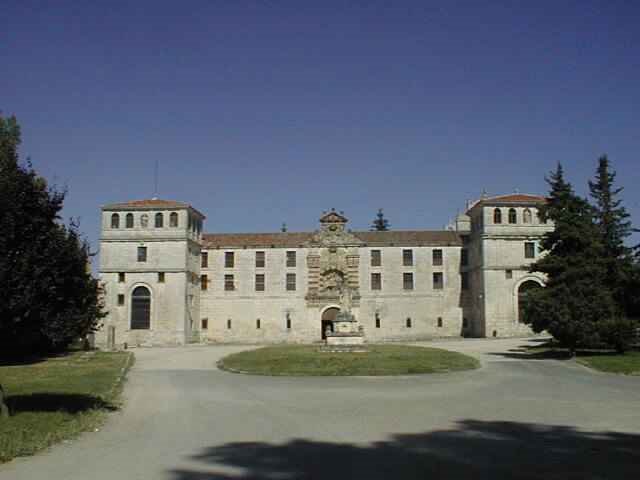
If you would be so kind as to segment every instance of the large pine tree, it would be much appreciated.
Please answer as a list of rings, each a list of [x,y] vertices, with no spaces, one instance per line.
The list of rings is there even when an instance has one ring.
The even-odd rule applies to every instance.
[[[0,117],[0,355],[27,355],[66,348],[70,342],[93,331],[102,315],[99,284],[88,271],[89,259],[88,245],[80,239],[74,224],[67,226],[60,222],[59,215],[63,205],[64,194],[48,187],[45,179],[39,176],[30,165],[21,165],[19,161],[20,128],[15,118]]]
[[[525,322],[530,323],[535,332],[548,331],[574,354],[576,346],[592,344],[599,341],[599,322],[617,318],[619,313],[611,292],[606,283],[607,266],[604,260],[605,250],[598,228],[594,222],[594,212],[588,202],[575,194],[570,184],[565,181],[562,166],[558,165],[557,169],[546,179],[550,187],[549,201],[540,209],[541,218],[552,220],[555,228],[545,235],[541,243],[541,249],[545,254],[529,268],[547,275],[546,288],[533,290],[525,301]]]

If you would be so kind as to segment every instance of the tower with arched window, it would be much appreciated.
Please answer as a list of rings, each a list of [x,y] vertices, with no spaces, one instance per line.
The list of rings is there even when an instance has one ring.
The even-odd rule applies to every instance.
[[[184,344],[197,337],[199,321],[201,239],[204,215],[185,203],[155,199],[104,205],[102,209],[102,227],[100,243],[100,278],[104,288],[104,299],[107,316],[103,321],[104,326],[96,335],[96,344],[106,346],[108,327],[114,327],[116,347],[125,345]]]

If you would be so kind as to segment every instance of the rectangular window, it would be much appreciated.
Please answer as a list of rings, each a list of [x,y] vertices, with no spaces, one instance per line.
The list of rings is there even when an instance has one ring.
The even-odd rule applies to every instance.
[[[125,274],[124,272],[120,272],[119,274],[118,272],[118,282],[120,283],[124,283],[125,281]]]
[[[290,314],[287,314],[286,317],[286,327],[287,329],[291,329],[291,321]]]
[[[258,268],[264,268],[265,266],[265,252],[263,251],[259,251],[255,253],[255,267]]]
[[[407,317],[406,320],[406,326],[407,328],[411,328],[412,326],[412,319],[409,317]]]
[[[439,328],[443,327],[443,321],[442,317],[438,317],[437,320],[437,325]]]
[[[235,290],[234,279],[234,275],[230,274],[226,274],[228,275],[224,275],[224,290],[227,291],[233,291]]]
[[[256,274],[255,277],[255,291],[264,291],[265,289],[265,275],[263,274]]]
[[[229,318],[227,321],[227,329],[231,329],[232,325],[232,320]]]
[[[202,252],[201,255],[201,268],[208,268],[208,252]]]
[[[407,249],[403,250],[403,266],[413,266],[413,251],[410,249]]]
[[[467,290],[469,289],[469,285],[468,272],[462,272],[461,275],[461,289],[463,290]]]
[[[201,321],[201,329],[203,330],[207,330],[208,328],[208,318],[202,318]]]
[[[119,306],[123,306],[125,302],[125,295],[123,294],[118,294],[117,299],[117,303]]]
[[[524,244],[524,248],[525,258],[530,259],[535,258],[535,243],[533,242],[525,242]]]
[[[506,271],[505,269],[505,278],[508,279],[512,279],[513,277],[513,271],[511,269],[507,269]]]
[[[371,276],[371,290],[381,290],[381,273],[372,273]]]
[[[432,265],[435,266],[442,266],[443,264],[443,251],[440,249],[434,249],[432,253]]]
[[[208,277],[206,274],[202,274],[200,277],[201,290],[206,291],[208,288]]]
[[[225,252],[225,268],[233,268],[234,266],[234,252]]]
[[[381,326],[381,322],[380,317],[378,313],[376,313],[375,316],[375,328],[380,328]]]
[[[165,283],[165,273],[163,272],[159,272],[158,275],[158,283]]]
[[[261,319],[257,318],[259,319],[256,319],[256,329],[260,329],[261,327]]]
[[[413,279],[413,273],[403,273],[403,289],[406,290],[413,290],[414,286]]]
[[[463,248],[461,251],[461,266],[467,266],[468,264],[468,250]]]
[[[289,291],[295,291],[296,289],[296,274],[294,273],[287,273],[286,276],[286,290]]]
[[[371,266],[376,267],[382,266],[381,265],[381,250],[371,250]]]
[[[433,273],[433,289],[440,290],[438,289],[443,289],[443,273],[441,272],[437,272]]]
[[[138,248],[137,246],[137,261],[140,262],[146,262],[147,260],[147,247],[143,246],[139,246]]]
[[[296,267],[296,251],[287,251],[286,254],[286,266],[289,267]]]

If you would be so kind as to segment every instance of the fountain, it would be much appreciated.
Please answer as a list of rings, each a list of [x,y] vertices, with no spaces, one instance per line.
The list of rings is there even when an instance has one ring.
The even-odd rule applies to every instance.
[[[341,308],[333,322],[333,330],[329,326],[325,332],[326,342],[325,351],[365,351],[362,347],[364,343],[364,331],[363,326],[359,325],[351,310],[352,304],[352,290],[341,277],[337,284],[337,289],[339,293],[339,301]]]

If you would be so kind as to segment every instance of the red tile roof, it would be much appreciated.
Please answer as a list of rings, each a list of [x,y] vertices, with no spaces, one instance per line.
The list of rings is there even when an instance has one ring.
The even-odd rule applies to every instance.
[[[537,195],[523,194],[506,194],[508,195],[503,195],[491,197],[483,200],[483,201],[488,202],[545,202],[546,198],[542,196]]]
[[[120,209],[124,210],[131,209],[169,209],[190,208],[204,217],[202,213],[192,207],[188,203],[152,198],[154,199],[146,199],[117,203],[107,204],[102,207],[103,210],[116,210]]]

